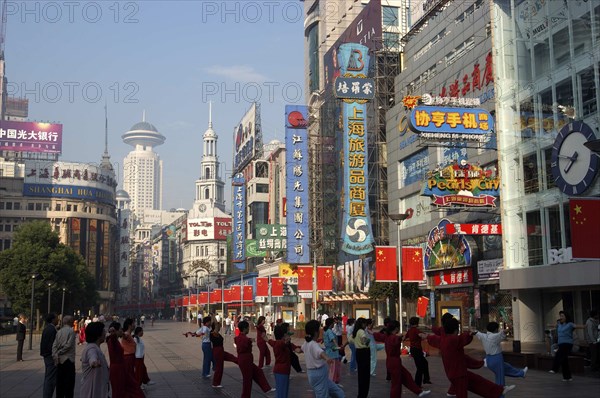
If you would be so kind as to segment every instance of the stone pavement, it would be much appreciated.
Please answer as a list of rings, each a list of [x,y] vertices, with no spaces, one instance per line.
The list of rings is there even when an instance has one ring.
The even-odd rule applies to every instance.
[[[239,397],[241,393],[241,375],[236,365],[226,362],[222,384],[225,388],[216,390],[211,387],[211,379],[202,379],[200,370],[202,357],[200,340],[196,338],[186,338],[181,334],[194,329],[191,324],[169,321],[159,321],[152,327],[147,323],[145,329],[146,363],[150,377],[157,384],[147,387],[146,397],[153,398],[200,397]],[[0,398],[11,398],[41,397],[44,372],[43,362],[39,354],[39,337],[34,335],[33,350],[28,350],[28,339],[25,343],[24,362],[16,362],[16,342],[13,335],[0,337]],[[518,387],[506,396],[534,398],[538,397],[559,398],[574,397],[583,398],[600,396],[600,373],[587,370],[585,375],[574,375],[574,382],[562,382],[562,376],[531,369],[524,380],[507,378],[507,384],[514,384]],[[433,384],[426,386],[433,391],[430,397],[446,397],[446,390],[449,384],[445,376],[440,357],[433,356],[428,359]],[[377,371],[371,382],[370,397],[389,397],[389,385],[385,380],[385,355],[382,350],[378,355]],[[289,397],[294,398],[306,398],[313,397],[306,374],[299,374],[292,371]],[[342,365],[342,383],[347,396],[356,397],[357,389],[356,373],[349,373],[348,365]],[[77,346],[78,355],[76,367],[78,373],[76,383],[75,396],[79,397],[79,384],[80,369],[79,354],[82,348]],[[252,395],[256,397],[274,397],[273,393],[265,394],[254,384]],[[415,367],[410,357],[404,356],[403,363],[413,375]],[[228,352],[235,353],[231,337],[226,337],[225,347]],[[493,373],[485,368],[475,371],[493,381]],[[265,372],[271,385],[275,386],[273,375],[269,369]],[[476,355],[481,353],[474,341],[470,351]],[[405,389],[404,396],[410,397],[415,395]],[[304,368],[304,355],[300,354],[301,363]],[[259,357],[255,346],[255,363]],[[108,359],[105,343],[102,346]],[[294,342],[300,345],[302,341],[299,339]],[[251,332],[250,337],[256,336]]]

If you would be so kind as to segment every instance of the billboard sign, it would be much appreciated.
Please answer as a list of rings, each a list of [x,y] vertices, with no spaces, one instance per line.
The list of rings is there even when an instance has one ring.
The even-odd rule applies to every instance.
[[[344,218],[342,226],[342,251],[356,255],[362,255],[373,251],[373,244],[374,240],[371,228],[368,200],[368,160],[367,151],[368,147],[367,124],[367,108],[364,101],[350,102],[344,100],[342,121],[344,130],[343,140],[344,210]],[[346,76],[351,76],[368,73],[369,61],[368,47],[354,43],[348,43],[339,46],[338,60],[342,68],[342,73]]]
[[[258,249],[264,251],[280,252],[287,249],[287,226],[279,224],[257,224],[256,229],[256,237],[258,244]]]
[[[229,218],[199,218],[195,219],[187,219],[187,241],[216,240],[226,240],[227,236],[232,233],[232,220]]]
[[[45,123],[37,122],[27,122],[2,120],[0,123],[0,150],[9,151],[26,152],[49,153],[61,154],[62,150],[62,124]]]
[[[455,224],[448,224],[445,226],[446,234],[450,235],[454,234],[477,235],[502,235],[502,224],[461,224],[457,223]]]
[[[471,266],[472,257],[470,244],[467,240],[465,235],[448,235],[446,232],[446,226],[452,223],[447,219],[442,219],[437,226],[432,229],[429,233],[424,258],[424,266],[427,271]]]
[[[286,217],[287,227],[281,225],[278,231],[273,231],[267,225],[264,232],[268,235],[272,232],[281,234],[283,226],[287,237],[287,261],[294,264],[310,264],[310,253],[308,249],[309,237],[309,202],[308,189],[309,185],[308,170],[308,138],[307,131],[308,107],[301,105],[287,105],[285,109],[286,141],[286,172],[287,176],[286,183],[287,212]],[[260,240],[261,230],[257,228],[259,239],[259,247],[261,247]]]
[[[439,140],[474,141],[485,142],[489,139],[488,134],[494,129],[494,123],[493,118],[488,111],[483,109],[471,108],[461,108],[430,106],[417,106],[411,112],[409,120],[410,129],[419,134],[421,138]]]
[[[374,92],[375,82],[373,78],[358,77],[337,77],[334,86],[334,91],[335,97],[340,99],[363,100],[370,100],[374,99]]]
[[[433,285],[436,287],[440,287],[456,285],[464,284],[469,283],[473,283],[473,275],[472,268],[464,268],[460,269],[455,269],[443,271],[436,272],[433,276]]]
[[[434,198],[432,204],[441,207],[448,207],[454,205],[465,207],[496,207],[496,200],[500,194],[500,180],[495,171],[495,168],[484,169],[479,166],[473,164],[469,164],[466,159],[462,159],[449,166],[438,168],[427,173],[422,195]]]
[[[262,153],[262,134],[257,129],[257,125],[260,126],[260,109],[258,103],[253,103],[251,107],[242,118],[240,122],[234,130],[234,170],[239,172],[252,160]]]
[[[233,178],[232,184],[234,211],[233,212],[233,262],[238,269],[245,269],[245,247],[246,233],[245,229],[246,217],[246,194],[245,179],[242,174],[238,173]]]
[[[498,280],[500,271],[503,267],[503,258],[496,258],[498,259],[485,260],[477,261],[478,277],[479,280]]]

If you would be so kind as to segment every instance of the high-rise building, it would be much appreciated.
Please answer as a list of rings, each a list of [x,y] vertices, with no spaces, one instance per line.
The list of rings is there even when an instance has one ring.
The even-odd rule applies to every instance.
[[[163,144],[166,138],[151,124],[146,121],[144,112],[143,120],[132,126],[130,130],[123,134],[122,138],[125,143],[133,146],[134,150],[127,155],[124,160],[123,189],[130,195],[130,210],[139,216],[143,209],[159,210],[162,206],[162,171],[163,165],[158,154],[153,150],[155,146]]]

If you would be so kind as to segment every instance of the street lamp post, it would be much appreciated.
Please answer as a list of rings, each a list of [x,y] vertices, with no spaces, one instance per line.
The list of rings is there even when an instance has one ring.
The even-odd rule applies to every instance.
[[[271,314],[273,320],[273,315],[274,313],[272,303],[272,287],[271,270],[271,266],[274,262],[274,260],[271,255],[271,251],[267,251],[267,255],[264,260],[267,265],[268,263],[268,293],[269,311]]]
[[[32,339],[34,324],[34,297],[35,285],[35,281],[38,276],[38,274],[31,274],[31,278],[32,286],[31,295],[30,316],[30,321],[29,342],[29,350],[32,350]]]
[[[317,285],[316,281],[317,275],[317,251],[322,245],[322,243],[318,241],[313,241],[315,242],[309,243],[309,247],[310,247],[313,254],[313,311],[313,319],[317,319],[316,313],[317,311]]]
[[[64,309],[65,297],[66,287],[62,287],[62,293],[61,310],[61,321],[63,317],[64,319]]]
[[[51,287],[53,283],[52,281],[47,281],[46,283],[48,287],[48,310],[47,314],[50,314],[51,308]]]
[[[397,231],[398,269],[398,306],[399,312],[398,316],[400,323],[400,333],[403,333],[403,316],[402,293],[402,251],[401,249],[402,245],[401,243],[400,226],[403,220],[405,220],[409,217],[409,213],[402,213],[398,214],[389,214],[389,218],[395,222],[397,227]]]

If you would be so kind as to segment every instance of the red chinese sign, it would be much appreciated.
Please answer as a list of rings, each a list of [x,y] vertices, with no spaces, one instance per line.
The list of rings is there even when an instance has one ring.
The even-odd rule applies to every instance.
[[[447,235],[461,234],[468,235],[502,235],[502,228],[501,224],[447,224],[445,227]]]
[[[451,285],[457,285],[469,283],[473,283],[473,275],[472,268],[462,268],[464,269],[452,270],[447,270],[441,271],[437,273],[433,276],[433,284],[437,287],[441,287]]]
[[[460,78],[456,78],[446,89],[446,86],[442,87],[439,96],[444,97],[448,96],[453,97],[464,96],[471,92],[479,91],[494,83],[493,65],[491,52],[489,52],[486,57],[483,75],[480,69],[480,65],[478,61],[473,65],[473,69],[471,73],[466,73]]]

